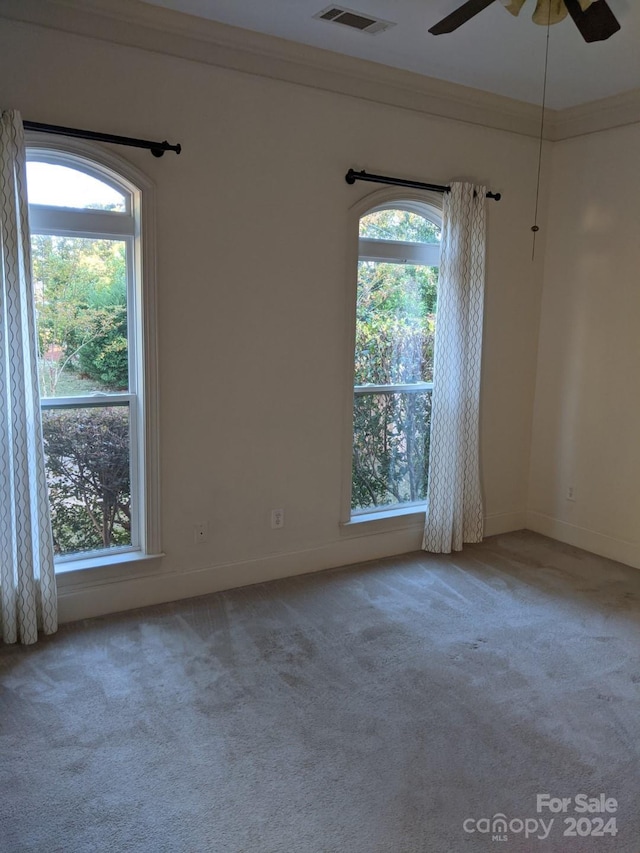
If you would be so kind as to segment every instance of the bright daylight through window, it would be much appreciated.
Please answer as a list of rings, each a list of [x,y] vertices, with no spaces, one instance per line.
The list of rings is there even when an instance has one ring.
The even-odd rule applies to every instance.
[[[140,402],[142,350],[138,332],[139,297],[135,189],[105,168],[75,155],[29,149],[27,166],[34,292],[36,305],[39,380],[47,477],[55,550],[58,561],[89,554],[96,556],[141,548],[142,414]]]
[[[351,509],[353,515],[394,508],[424,505],[427,493],[434,342],[440,239],[439,216],[424,203],[396,203],[375,208],[360,218],[358,275],[357,286]]]

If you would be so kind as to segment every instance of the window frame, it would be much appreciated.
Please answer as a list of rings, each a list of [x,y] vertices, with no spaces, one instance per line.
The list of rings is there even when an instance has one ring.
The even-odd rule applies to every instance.
[[[44,408],[105,406],[105,398],[128,406],[131,434],[136,436],[131,445],[131,471],[132,545],[56,556],[56,575],[81,569],[105,567],[161,556],[159,475],[157,317],[155,250],[155,191],[152,181],[128,161],[93,143],[28,132],[25,141],[28,161],[48,162],[82,171],[124,193],[126,198],[125,211],[105,211],[30,204],[30,232],[68,236],[125,240],[127,247],[127,267],[129,363],[130,382],[128,391],[103,395],[82,395],[66,398],[45,398]]]
[[[415,514],[425,515],[426,502],[411,502],[353,510],[351,506],[352,490],[353,441],[355,376],[356,312],[358,280],[358,262],[362,260],[396,263],[420,263],[432,266],[439,266],[440,244],[423,244],[406,241],[385,241],[359,237],[359,225],[361,218],[371,212],[387,209],[400,209],[423,216],[442,227],[442,197],[439,193],[409,189],[387,188],[367,194],[349,209],[348,225],[350,237],[348,250],[347,309],[346,357],[348,366],[344,392],[343,473],[340,512],[340,525],[346,527],[356,524],[404,517]],[[433,383],[421,383],[417,388],[433,387]],[[379,386],[367,386],[371,391]],[[384,386],[392,390],[397,386]],[[360,253],[363,248],[367,254]]]

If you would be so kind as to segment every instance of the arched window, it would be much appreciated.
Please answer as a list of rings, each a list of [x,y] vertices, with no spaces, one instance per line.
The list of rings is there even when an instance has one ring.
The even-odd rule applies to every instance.
[[[351,516],[396,508],[420,507],[426,501],[428,470],[431,403],[433,384],[433,357],[440,244],[440,220],[437,208],[414,199],[385,202],[367,210],[359,217],[359,246],[356,302],[351,499]]]
[[[158,554],[156,437],[154,420],[155,366],[153,358],[155,319],[152,281],[145,257],[143,216],[151,189],[128,165],[109,155],[110,165],[86,154],[49,144],[27,146],[27,174],[38,353],[38,370],[48,486],[57,568],[77,567],[79,558],[95,560]]]

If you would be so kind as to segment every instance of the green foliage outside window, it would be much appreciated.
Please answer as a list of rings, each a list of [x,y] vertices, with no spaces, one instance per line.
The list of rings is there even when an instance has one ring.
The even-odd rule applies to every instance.
[[[128,390],[126,247],[125,241],[34,234],[32,238],[32,261],[37,323],[39,380],[42,397],[74,396]],[[131,544],[130,432],[127,408],[107,406],[83,407],[43,410],[43,436],[55,551],[60,555]]]
[[[33,235],[32,240],[32,259],[38,335],[40,384],[42,396],[62,396],[69,387],[77,386],[76,393],[83,393],[82,380],[93,380],[91,390],[125,391],[128,386],[126,277],[125,245],[123,241],[44,235]]]
[[[438,244],[440,239],[440,229],[436,224],[416,213],[399,209],[385,209],[375,211],[362,217],[360,221],[359,234],[360,238],[387,240],[404,241],[429,244]]]
[[[99,382],[113,390],[126,390],[128,385],[128,351],[126,295],[126,280],[114,279],[109,288],[92,292],[87,300],[87,310],[97,318],[108,317],[108,322],[104,323],[100,320],[94,325],[94,333],[79,350],[77,364],[79,373]]]
[[[398,385],[432,381],[438,273],[435,267],[363,260],[359,262],[356,314],[355,385]],[[352,482],[352,509],[359,509],[426,500],[427,489],[431,407],[431,394],[427,391],[412,392],[390,391],[354,395],[354,432]],[[382,210],[361,218],[360,236],[373,239],[436,243],[440,234],[437,226],[420,216],[401,210]]]
[[[131,511],[128,410],[123,407],[97,407],[68,410],[44,410],[43,415],[43,433],[55,553],[60,555],[131,544]]]

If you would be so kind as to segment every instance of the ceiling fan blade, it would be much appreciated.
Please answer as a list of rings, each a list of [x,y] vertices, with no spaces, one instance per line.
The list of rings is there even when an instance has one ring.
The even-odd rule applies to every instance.
[[[438,23],[429,29],[429,34],[438,35],[453,32],[493,3],[496,0],[469,0]]]
[[[622,28],[605,0],[595,0],[584,12],[578,0],[565,0],[565,5],[570,15],[584,39],[587,43],[606,40]]]

